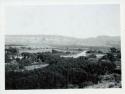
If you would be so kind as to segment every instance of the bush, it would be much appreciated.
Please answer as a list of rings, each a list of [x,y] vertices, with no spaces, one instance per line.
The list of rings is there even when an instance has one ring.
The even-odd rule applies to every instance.
[[[79,68],[71,68],[73,69],[69,69],[68,72],[67,79],[68,77],[68,82],[72,83],[73,84],[79,84],[87,80],[87,72]]]
[[[19,66],[16,62],[15,64],[7,64],[6,63],[5,68],[6,73],[8,71],[12,71],[19,70]]]
[[[108,73],[112,73],[113,71],[116,67],[115,63],[112,62],[107,60],[103,60],[103,61],[98,62],[100,68],[100,72],[101,74]]]

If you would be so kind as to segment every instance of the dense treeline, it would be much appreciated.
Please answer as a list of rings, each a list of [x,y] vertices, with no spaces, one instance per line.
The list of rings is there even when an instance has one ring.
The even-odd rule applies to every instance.
[[[91,81],[92,83],[96,83],[99,81],[98,76],[107,72],[112,72],[115,67],[115,64],[111,63],[110,61],[108,62],[88,62],[85,57],[81,57],[77,59],[70,58],[66,59],[62,59],[58,61],[58,64],[56,60],[53,64],[52,64],[47,67],[46,67],[42,69],[37,69],[32,71],[18,72],[7,72],[6,75],[6,89],[11,89],[11,88],[16,89],[20,89],[37,88],[68,88],[68,85],[71,84],[75,86],[84,87],[84,82]]]
[[[84,56],[77,58],[64,58],[57,55],[54,55],[50,53],[38,53],[34,55],[35,54],[23,53],[22,55],[24,60],[27,60],[32,59],[29,57],[33,57],[31,62],[40,60],[40,62],[45,62],[49,64],[50,65],[44,68],[38,69],[37,69],[29,71],[19,72],[10,71],[6,71],[5,76],[5,83],[6,89],[46,89],[65,88],[82,88],[89,84],[91,84],[98,83],[100,80],[99,76],[108,73],[112,73],[116,67],[116,64],[112,61],[112,57],[113,58],[118,59],[116,58],[120,59],[116,56],[112,55],[112,56],[113,57],[107,55],[110,53],[117,53],[115,52],[110,52],[105,56],[101,58],[101,59],[97,61],[89,60],[89,57],[82,57]]]

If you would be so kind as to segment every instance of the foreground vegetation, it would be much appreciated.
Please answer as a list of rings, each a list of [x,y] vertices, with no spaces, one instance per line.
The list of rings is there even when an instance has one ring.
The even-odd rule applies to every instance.
[[[68,58],[60,57],[59,55],[55,55],[51,53],[46,52],[44,53],[22,53],[21,56],[23,57],[19,58],[15,58],[14,56],[18,53],[18,51],[14,49],[12,49],[16,51],[7,51],[9,54],[7,52],[6,57],[6,63],[8,64],[6,67],[5,79],[5,83],[6,89],[46,89],[71,88],[84,88],[87,86],[95,84],[101,83],[104,77],[101,77],[108,74],[113,74],[117,75],[112,77],[119,77],[119,79],[113,80],[111,81],[116,81],[114,82],[119,83],[121,80],[121,69],[117,69],[116,71],[117,65],[115,62],[118,61],[120,64],[120,57],[121,59],[120,52],[120,51],[114,48],[111,48],[109,52],[104,56],[101,58],[97,60],[95,56],[93,57],[86,57],[82,56],[77,58]],[[25,66],[33,64],[35,62],[37,62],[39,64],[43,64],[45,63],[50,64],[46,67],[32,70],[29,71],[25,70],[23,72],[21,71],[14,71],[17,70],[24,69]],[[12,56],[12,59],[9,58]]]

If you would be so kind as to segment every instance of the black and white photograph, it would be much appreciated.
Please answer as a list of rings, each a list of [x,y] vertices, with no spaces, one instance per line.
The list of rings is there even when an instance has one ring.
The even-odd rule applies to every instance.
[[[16,6],[10,6],[6,7],[5,16],[6,21],[5,50],[5,90],[13,90],[50,89],[94,89],[101,88],[99,89],[112,88],[122,88],[122,83],[121,74],[122,76],[121,67],[121,48],[120,15],[120,4],[72,4],[54,5],[49,5],[27,6],[26,5]]]

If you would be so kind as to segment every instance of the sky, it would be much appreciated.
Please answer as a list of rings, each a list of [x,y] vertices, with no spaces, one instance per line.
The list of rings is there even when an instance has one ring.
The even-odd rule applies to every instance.
[[[120,34],[120,6],[117,4],[89,4],[87,5],[50,5],[30,6],[9,6],[5,8],[5,17],[6,23],[5,28],[6,34],[12,35],[19,34],[17,35],[24,34],[22,35],[28,34],[41,35],[39,34],[50,35],[59,35],[72,37],[81,38],[85,38],[101,36],[105,35],[114,36],[119,36]]]

